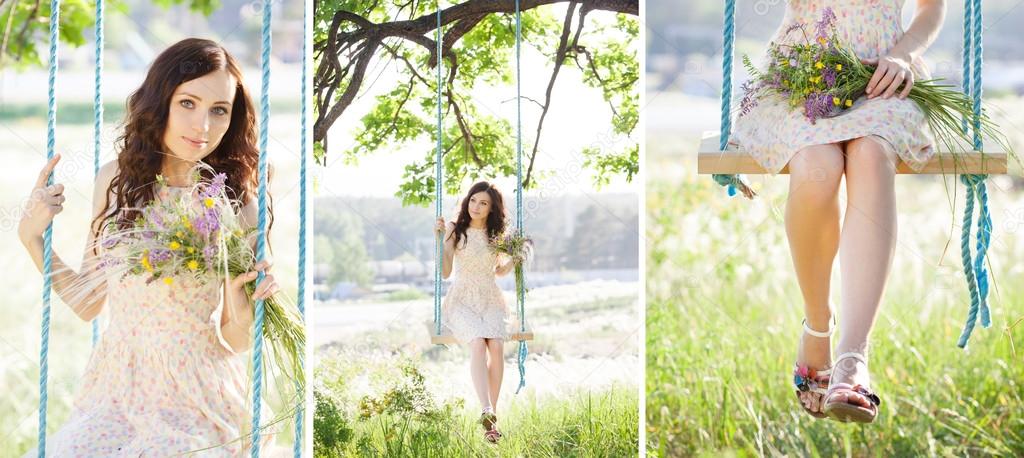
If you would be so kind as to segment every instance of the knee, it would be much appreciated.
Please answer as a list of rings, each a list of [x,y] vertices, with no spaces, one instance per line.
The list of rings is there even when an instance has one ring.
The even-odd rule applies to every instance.
[[[791,185],[791,195],[798,195],[801,201],[812,200],[806,204],[831,202],[836,198],[845,168],[845,159],[840,148],[834,145],[818,145],[799,150],[790,162],[789,166]],[[799,192],[801,189],[806,192]]]
[[[888,179],[894,179],[898,159],[894,151],[886,146],[883,140],[873,137],[861,137],[848,142],[846,149],[847,156],[846,161],[847,172],[855,179],[865,178]]]
[[[789,163],[791,179],[813,183],[832,184],[838,185],[842,177],[845,166],[845,160],[841,151],[836,145],[818,145],[800,149]]]
[[[468,345],[470,351],[472,355],[477,356],[484,356],[487,350],[487,346],[482,338],[475,338],[470,341]]]

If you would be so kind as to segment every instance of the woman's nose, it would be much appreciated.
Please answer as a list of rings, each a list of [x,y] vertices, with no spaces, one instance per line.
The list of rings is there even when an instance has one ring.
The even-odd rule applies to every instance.
[[[206,133],[209,129],[209,115],[204,112],[198,112],[198,110],[192,121],[193,126],[192,126],[195,131],[201,133]]]

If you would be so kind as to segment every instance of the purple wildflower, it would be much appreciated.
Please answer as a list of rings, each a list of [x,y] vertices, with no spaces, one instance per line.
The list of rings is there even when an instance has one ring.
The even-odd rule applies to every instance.
[[[202,198],[208,198],[220,196],[224,191],[226,180],[226,173],[217,173],[209,183],[205,186],[200,194]]]
[[[830,30],[832,29],[837,18],[830,6],[823,9],[821,20],[815,23],[816,31],[816,39],[820,42],[827,41]]]
[[[832,68],[825,68],[822,72],[822,76],[825,82],[827,87],[831,88],[835,86],[837,75],[836,71]]]
[[[207,265],[210,265],[215,259],[218,253],[218,249],[217,245],[211,243],[206,246],[202,251],[202,253]]]
[[[101,246],[105,249],[111,249],[119,243],[119,237],[115,236],[110,236],[108,237],[104,237],[101,242]]]
[[[741,109],[740,116],[747,115],[757,104],[757,92],[761,85],[750,80],[748,80],[743,83],[741,87],[744,93],[744,95],[740,102]]]
[[[168,250],[164,249],[153,249],[149,254],[149,259],[151,264],[157,264],[166,261],[171,258],[172,253]]]
[[[805,117],[813,124],[819,119],[831,116],[833,104],[832,97],[828,93],[816,92],[807,96],[804,106]]]
[[[143,219],[158,230],[162,230],[165,229],[164,220],[163,216],[158,212],[154,206],[148,206],[143,209]]]
[[[218,230],[220,226],[219,223],[219,214],[215,209],[209,208],[200,216],[193,221],[193,226],[197,233],[203,236],[208,236]]]

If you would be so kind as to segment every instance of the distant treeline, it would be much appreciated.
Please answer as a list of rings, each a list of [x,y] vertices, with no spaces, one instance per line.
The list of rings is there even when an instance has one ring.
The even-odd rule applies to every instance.
[[[526,232],[534,239],[536,250],[531,270],[542,271],[639,268],[639,228],[637,195],[633,194],[570,196],[540,199],[528,196],[524,202],[524,223]],[[329,266],[328,282],[349,281],[366,285],[373,280],[368,266],[371,261],[398,260],[418,260],[432,264],[434,255],[434,238],[432,230],[435,218],[433,208],[403,207],[397,198],[322,198],[317,200],[314,223],[316,263]],[[509,224],[514,222],[514,207],[509,209]],[[455,198],[445,200],[449,208],[454,208]],[[450,210],[445,217],[450,220],[453,215]]]

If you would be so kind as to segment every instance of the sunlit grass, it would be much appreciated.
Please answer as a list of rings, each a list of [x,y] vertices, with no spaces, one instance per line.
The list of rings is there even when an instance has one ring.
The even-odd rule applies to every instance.
[[[648,133],[647,182],[647,312],[646,445],[649,456],[734,455],[889,456],[932,455],[949,456],[1024,455],[1024,324],[1024,289],[1020,284],[1024,251],[1024,198],[1004,176],[992,181],[989,189],[995,228],[991,253],[991,271],[996,284],[991,300],[993,324],[989,329],[976,328],[967,351],[955,347],[970,302],[960,266],[959,237],[964,191],[950,178],[898,177],[899,237],[894,265],[872,340],[871,359],[873,386],[883,399],[880,416],[872,426],[860,426],[813,419],[799,409],[790,383],[803,305],[792,271],[782,218],[787,177],[751,177],[760,195],[755,201],[729,197],[708,176],[696,176],[694,155],[698,132]],[[833,288],[833,299],[838,304],[838,287]]]

